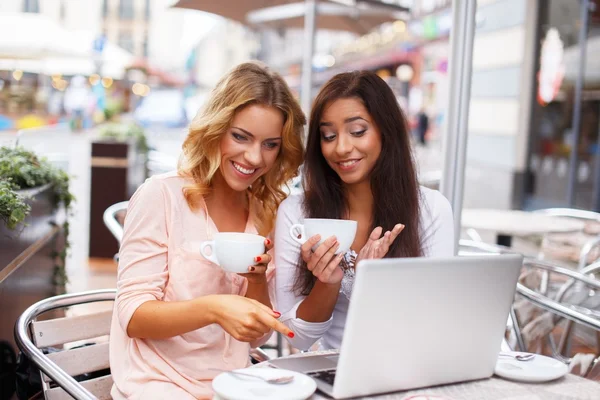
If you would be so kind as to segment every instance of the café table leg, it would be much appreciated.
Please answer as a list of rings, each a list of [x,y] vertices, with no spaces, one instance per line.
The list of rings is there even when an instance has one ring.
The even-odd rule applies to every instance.
[[[512,240],[512,236],[499,234],[497,237],[496,243],[499,245],[509,247],[511,247]]]

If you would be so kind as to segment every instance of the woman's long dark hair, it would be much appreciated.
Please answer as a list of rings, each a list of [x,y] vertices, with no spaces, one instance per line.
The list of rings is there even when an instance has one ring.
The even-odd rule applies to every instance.
[[[325,84],[315,99],[311,112],[307,144],[303,169],[305,196],[303,205],[306,218],[322,218],[341,219],[346,216],[348,205],[343,183],[338,175],[327,163],[321,151],[321,135],[319,126],[325,108],[333,102],[340,99],[355,98],[362,102],[380,131],[382,144],[380,155],[371,174],[371,189],[374,197],[373,224],[369,231],[380,225],[385,233],[399,223],[405,224],[405,228],[391,246],[386,257],[417,257],[422,255],[420,231],[419,187],[413,159],[406,119],[390,87],[375,73],[368,71],[356,71],[336,75]],[[294,287],[295,292],[305,295],[309,294],[315,282],[315,278],[304,262],[300,259]]]

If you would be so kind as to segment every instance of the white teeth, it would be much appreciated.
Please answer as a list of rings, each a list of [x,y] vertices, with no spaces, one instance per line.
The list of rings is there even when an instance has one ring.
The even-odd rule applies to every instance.
[[[342,162],[339,164],[343,167],[348,167],[352,165],[353,165],[359,161],[357,160],[349,160],[351,161]]]
[[[234,162],[232,163],[235,169],[244,174],[249,175],[253,174],[256,170],[257,169],[248,169],[244,168],[237,164],[237,163]]]

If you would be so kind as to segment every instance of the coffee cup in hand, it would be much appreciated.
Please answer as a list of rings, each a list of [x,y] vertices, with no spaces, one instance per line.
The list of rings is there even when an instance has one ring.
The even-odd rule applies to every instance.
[[[314,251],[323,241],[332,236],[336,237],[339,244],[336,254],[348,252],[355,238],[357,227],[357,221],[352,220],[332,219],[323,219],[305,218],[303,224],[294,224],[290,229],[290,235],[298,243],[303,244],[311,237],[318,234],[321,238],[320,242],[312,248]]]
[[[247,273],[249,267],[256,264],[255,257],[264,254],[265,250],[265,237],[256,234],[229,232],[221,232],[215,234],[213,240],[202,242],[200,246],[200,252],[203,257],[212,262],[218,265],[226,271],[237,273]],[[210,254],[205,250],[211,249]]]

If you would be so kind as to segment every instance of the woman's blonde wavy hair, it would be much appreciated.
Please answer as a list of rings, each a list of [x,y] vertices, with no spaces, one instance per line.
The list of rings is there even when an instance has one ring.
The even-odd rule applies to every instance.
[[[183,152],[178,169],[179,175],[192,177],[195,183],[184,187],[184,195],[189,206],[193,211],[202,204],[203,197],[210,192],[211,182],[221,163],[220,142],[229,129],[236,112],[249,105],[255,104],[275,107],[283,113],[284,119],[281,148],[273,167],[249,188],[250,211],[253,215],[256,228],[261,235],[267,235],[272,231],[277,208],[286,196],[281,187],[297,175],[303,158],[302,136],[306,118],[283,78],[263,64],[256,62],[248,62],[239,65],[222,78],[213,91],[205,107],[191,122],[188,135],[183,144]]]

